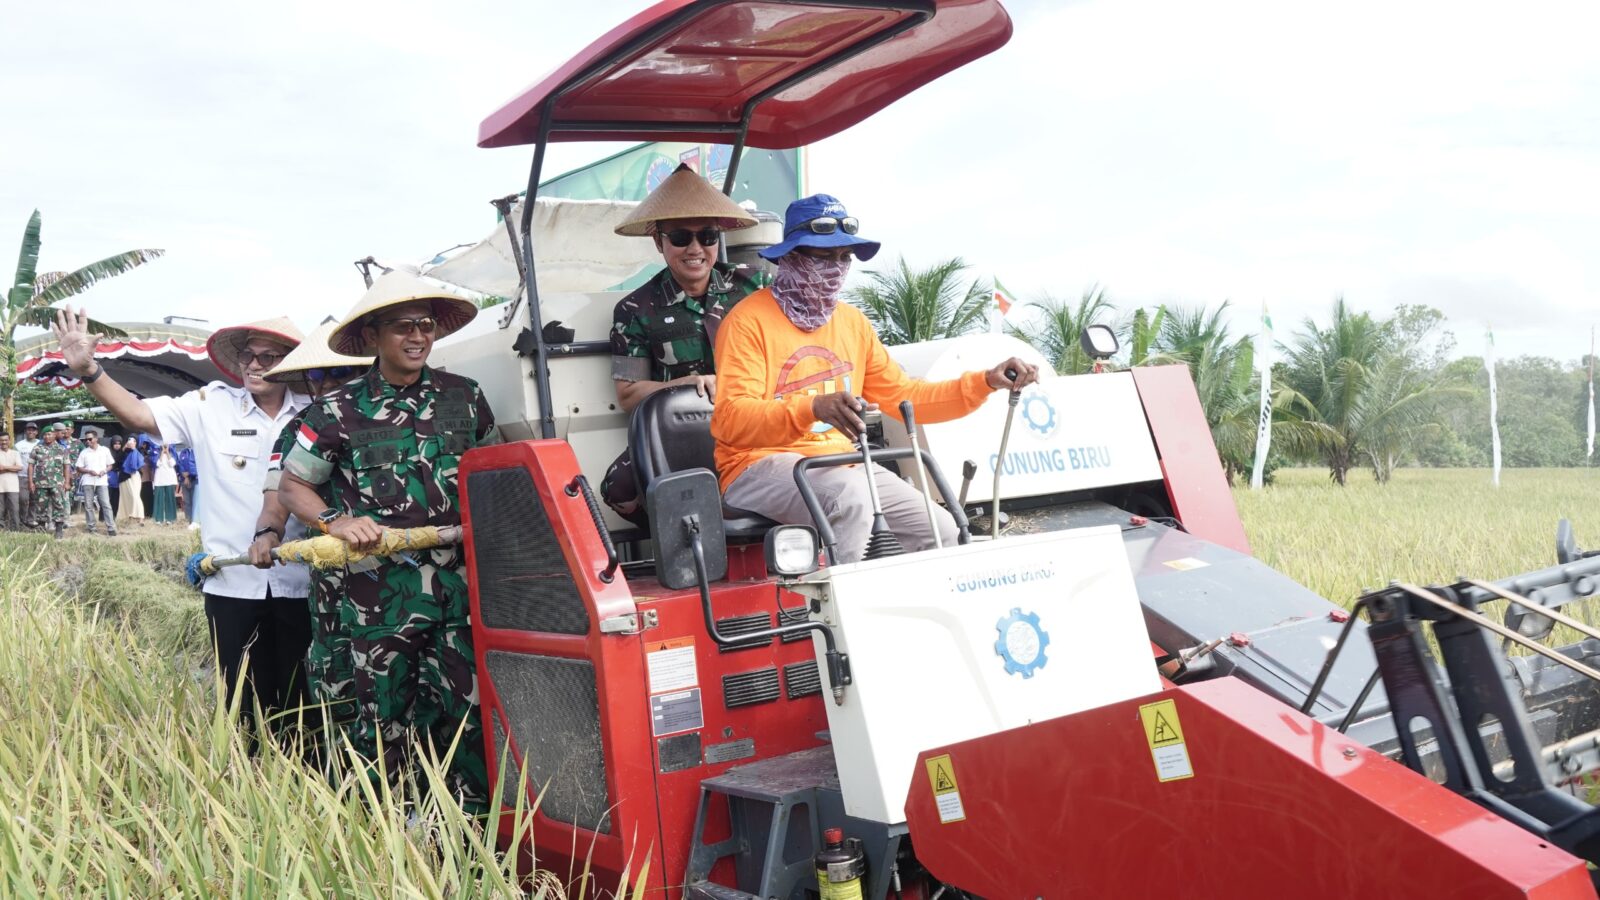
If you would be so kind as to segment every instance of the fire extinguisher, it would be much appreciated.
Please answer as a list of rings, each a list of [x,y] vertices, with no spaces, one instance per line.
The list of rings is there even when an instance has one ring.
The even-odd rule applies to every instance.
[[[857,838],[844,839],[842,830],[838,828],[829,828],[824,831],[824,847],[814,858],[821,900],[863,900],[863,877],[866,871],[866,862],[862,842]]]

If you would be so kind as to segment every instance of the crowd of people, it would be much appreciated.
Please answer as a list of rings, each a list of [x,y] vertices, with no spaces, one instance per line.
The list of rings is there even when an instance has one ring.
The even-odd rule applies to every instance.
[[[180,509],[191,528],[199,527],[193,516],[193,499],[199,487],[194,452],[188,447],[168,445],[149,434],[107,435],[95,427],[85,426],[77,436],[71,419],[40,426],[37,422],[25,422],[22,438],[14,442],[9,434],[0,433],[0,530],[52,530],[57,539],[64,537],[75,510],[83,512],[85,533],[116,536],[121,528],[143,526],[147,519],[158,525],[178,525]]]

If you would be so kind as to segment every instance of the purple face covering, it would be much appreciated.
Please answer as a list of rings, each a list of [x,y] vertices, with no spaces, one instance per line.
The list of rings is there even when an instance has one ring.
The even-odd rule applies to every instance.
[[[809,332],[817,330],[828,322],[837,303],[838,295],[850,266],[850,259],[836,260],[815,258],[796,252],[783,256],[778,263],[778,270],[772,285],[773,294],[780,308],[791,322],[803,331]]]

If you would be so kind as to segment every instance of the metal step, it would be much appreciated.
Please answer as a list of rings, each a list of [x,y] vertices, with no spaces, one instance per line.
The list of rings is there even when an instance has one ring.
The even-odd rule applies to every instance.
[[[685,900],[762,900],[758,896],[735,889],[707,882],[699,882],[686,885],[685,890]]]

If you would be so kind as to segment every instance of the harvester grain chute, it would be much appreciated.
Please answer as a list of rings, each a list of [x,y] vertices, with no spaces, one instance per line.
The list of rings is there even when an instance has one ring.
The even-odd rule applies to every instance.
[[[1587,675],[1543,656],[1507,657],[1493,639],[1544,631],[1527,618],[1592,593],[1600,560],[1583,558],[1568,534],[1555,570],[1445,588],[1393,587],[1365,596],[1355,616],[1252,558],[1187,368],[1171,365],[1044,379],[1011,398],[997,395],[965,420],[914,427],[887,410],[881,447],[808,460],[795,471],[816,528],[780,526],[723,504],[712,473],[709,402],[682,388],[651,394],[628,419],[612,402],[605,334],[618,293],[540,293],[536,238],[526,211],[515,243],[525,302],[499,323],[439,344],[437,361],[484,384],[513,441],[467,453],[461,471],[464,538],[488,757],[511,806],[522,778],[539,801],[527,847],[541,867],[605,890],[627,880],[668,898],[812,898],[831,864],[867,898],[1118,896],[1348,896],[1595,897],[1584,860],[1594,858],[1593,815],[1566,787],[1595,761],[1600,695]],[[481,146],[536,145],[528,192],[536,196],[547,143],[568,140],[663,139],[733,143],[723,189],[732,188],[745,147],[797,147],[847,128],[920,86],[1005,45],[1012,23],[996,0],[665,0],[623,22],[483,122]],[[910,460],[961,528],[957,545],[817,568],[832,537],[804,473],[817,466]],[[571,487],[615,455],[626,439],[644,474],[650,533],[627,532]],[[978,335],[890,349],[909,374],[934,380],[1038,352],[1005,335]],[[1003,535],[973,536],[966,512],[981,507],[997,522],[1002,501],[1010,520]],[[1479,604],[1509,593],[1518,616],[1491,630]],[[1600,642],[1549,651],[1591,669]],[[1438,674],[1419,630],[1432,626],[1446,665]],[[543,322],[558,316],[574,333],[550,344]],[[961,471],[960,497],[944,480]]]

